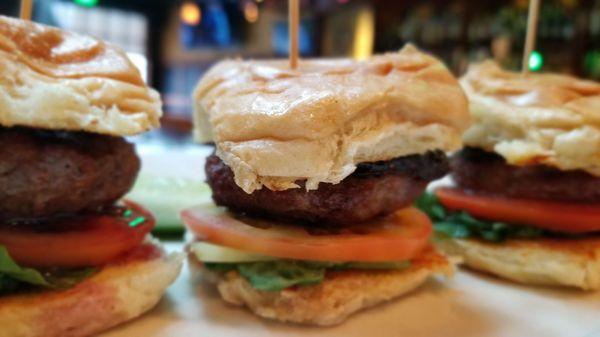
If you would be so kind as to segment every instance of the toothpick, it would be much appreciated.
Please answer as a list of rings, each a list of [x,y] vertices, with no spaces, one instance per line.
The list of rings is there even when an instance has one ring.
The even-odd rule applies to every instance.
[[[32,1],[34,0],[21,0],[20,14],[20,18],[24,20],[31,20],[32,10]]]
[[[298,41],[299,19],[299,0],[289,0],[288,4],[289,10],[289,60],[291,69],[296,69],[298,64]]]
[[[524,51],[522,63],[522,73],[526,75],[529,71],[529,61],[531,54],[535,47],[535,44],[539,14],[540,4],[541,0],[530,0],[528,17],[526,37],[524,48]]]

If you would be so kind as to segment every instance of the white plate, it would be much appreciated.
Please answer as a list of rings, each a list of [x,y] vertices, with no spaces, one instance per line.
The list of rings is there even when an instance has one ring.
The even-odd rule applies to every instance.
[[[354,315],[341,325],[330,328],[316,328],[283,324],[260,319],[244,309],[230,306],[221,301],[214,288],[192,280],[186,265],[184,271],[174,285],[169,288],[165,297],[156,308],[139,319],[111,330],[103,337],[156,336],[181,337],[201,336],[214,337],[237,336],[396,336],[419,337],[439,336],[550,337],[600,337],[600,292],[592,293],[564,289],[522,286],[483,275],[460,270],[453,280],[432,280],[413,293],[397,300]],[[203,158],[210,151],[204,148],[193,151],[143,155],[143,169],[146,173],[203,179]],[[182,250],[182,243],[166,244],[169,250]]]

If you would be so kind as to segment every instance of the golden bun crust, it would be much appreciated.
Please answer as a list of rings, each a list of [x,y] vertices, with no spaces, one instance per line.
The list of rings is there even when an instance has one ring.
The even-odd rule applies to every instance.
[[[492,61],[487,61],[483,63],[472,65],[466,75],[460,81],[470,101],[470,108],[473,119],[473,125],[463,136],[464,145],[472,146],[495,152],[504,157],[509,164],[518,165],[543,164],[565,170],[581,169],[600,177],[600,83],[583,80],[568,76],[555,74],[529,74],[525,76],[519,73],[505,71]]]
[[[338,183],[355,170],[357,163],[385,160],[435,149],[454,150],[461,146],[461,134],[470,124],[466,98],[457,81],[441,62],[409,45],[398,52],[375,56],[365,61],[318,59],[301,61],[298,70],[290,70],[286,60],[257,61],[228,60],[218,63],[202,78],[194,92],[195,108],[195,137],[201,141],[213,140],[217,147],[217,155],[234,171],[236,183],[248,193],[266,186],[274,191],[297,187],[294,181],[307,179],[306,189],[316,189],[319,182]]]
[[[328,272],[325,279],[321,284],[314,286],[298,287],[276,292],[262,291],[254,289],[247,281],[236,272],[229,272],[225,274],[216,274],[204,268],[200,268],[203,277],[211,282],[215,283],[223,299],[230,304],[247,307],[257,315],[265,318],[294,323],[323,326],[328,326],[341,323],[349,316],[357,311],[371,307],[386,301],[392,300],[415,289],[425,282],[432,275],[441,274],[452,277],[455,268],[454,264],[444,256],[431,249],[416,259],[408,269],[393,271],[368,271],[352,270]],[[190,257],[192,267],[200,267],[194,257]]]
[[[62,291],[55,291],[0,297],[0,337],[79,337],[93,335],[139,316],[154,307],[162,296],[166,288],[175,280],[181,269],[183,257],[179,254],[166,255],[158,246],[147,244],[132,254],[138,255],[105,267],[95,275],[70,289]]]
[[[438,240],[437,245],[448,254],[462,256],[465,266],[473,269],[490,273],[507,279],[526,284],[560,286],[579,288],[583,290],[600,290],[600,237],[585,239],[568,239],[510,240],[500,244],[488,243],[472,239],[446,239]]]
[[[159,119],[162,114],[160,97],[157,92],[144,84],[140,74],[122,50],[94,38],[78,35],[58,29],[26,21],[0,16],[0,125],[8,127],[19,126],[48,129],[83,131],[120,136],[137,134],[159,126]]]

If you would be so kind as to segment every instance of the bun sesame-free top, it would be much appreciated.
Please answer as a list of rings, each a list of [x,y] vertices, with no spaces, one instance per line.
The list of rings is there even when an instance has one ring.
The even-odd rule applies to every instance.
[[[595,176],[600,176],[600,83],[578,79],[567,75],[530,73],[526,75],[502,70],[497,64],[488,61],[480,64],[472,65],[466,75],[461,79],[461,83],[470,100],[470,108],[473,119],[473,125],[464,135],[464,145],[477,147],[500,154],[509,164],[519,166],[541,164],[558,168],[562,170],[584,170]]]
[[[357,163],[383,161],[413,154],[422,154],[430,150],[455,150],[461,146],[461,134],[469,125],[467,100],[457,81],[439,60],[418,50],[411,45],[398,52],[375,56],[365,61],[341,60],[302,60],[297,69],[290,69],[286,60],[256,61],[229,60],[218,63],[201,80],[194,92],[196,137],[199,141],[215,141],[218,156],[234,171],[236,184],[248,193],[266,186],[275,191],[298,187],[295,181],[306,180],[306,189],[316,189],[320,182],[337,184],[354,171]]]
[[[145,85],[139,72],[123,51],[114,46],[91,37],[79,35],[36,23],[0,16],[0,126],[19,126],[55,130],[84,131],[118,136],[138,134],[158,126],[161,113],[161,103],[158,93]]]

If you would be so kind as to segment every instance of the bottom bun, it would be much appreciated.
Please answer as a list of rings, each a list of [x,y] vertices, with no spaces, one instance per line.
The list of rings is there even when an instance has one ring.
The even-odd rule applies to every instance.
[[[219,292],[224,300],[231,304],[247,307],[259,316],[280,321],[325,326],[334,325],[342,322],[350,315],[362,309],[374,306],[382,302],[391,300],[413,290],[426,281],[429,276],[436,274],[453,275],[455,269],[454,263],[433,249],[430,249],[414,260],[408,269],[398,270],[360,270],[328,271],[325,280],[318,285],[291,288],[280,291],[263,291],[255,289],[238,273],[234,271],[226,273],[215,273],[201,267],[202,277],[216,284]],[[200,266],[192,256],[190,266]]]
[[[61,291],[48,291],[0,297],[0,337],[75,337],[92,335],[134,318],[153,308],[162,296],[165,290],[177,277],[181,269],[183,257],[179,254],[167,255],[155,242],[147,242],[122,259],[104,267],[96,274],[72,288]]]
[[[518,282],[528,284],[576,287],[585,290],[600,290],[600,237],[583,239],[549,239],[527,240],[511,240],[501,243],[488,243],[472,239],[441,239],[436,242],[439,247],[449,254],[461,256],[464,260],[465,265],[473,269],[486,272]]]

